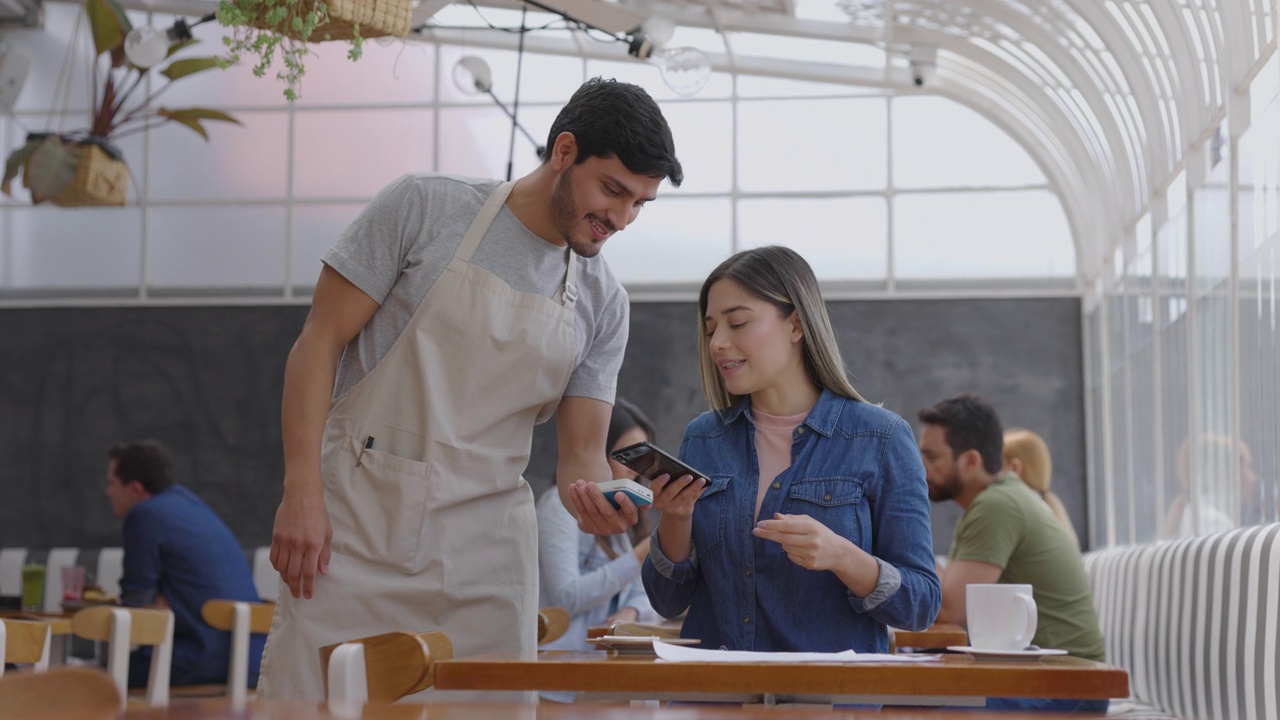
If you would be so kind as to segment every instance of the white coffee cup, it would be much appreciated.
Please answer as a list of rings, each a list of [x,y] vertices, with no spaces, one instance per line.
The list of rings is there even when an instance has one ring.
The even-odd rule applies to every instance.
[[[970,645],[973,649],[995,651],[1020,651],[1026,649],[1033,639],[1037,626],[1037,610],[1030,584],[971,584],[966,586],[966,612]]]

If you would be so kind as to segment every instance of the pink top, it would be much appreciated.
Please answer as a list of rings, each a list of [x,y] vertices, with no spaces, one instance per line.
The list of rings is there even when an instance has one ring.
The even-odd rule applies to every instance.
[[[758,518],[764,497],[774,479],[792,464],[793,432],[807,418],[808,412],[792,416],[773,416],[752,407],[751,411],[756,427],[756,449],[760,470],[755,513]]]

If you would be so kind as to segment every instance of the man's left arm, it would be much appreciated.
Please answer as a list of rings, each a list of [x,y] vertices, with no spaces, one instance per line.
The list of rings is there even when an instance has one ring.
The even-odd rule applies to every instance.
[[[138,607],[154,606],[159,600],[159,582],[161,574],[159,539],[156,528],[151,518],[134,509],[125,520],[122,532],[122,544],[124,553],[120,583],[121,590],[120,605]]]
[[[596,484],[612,477],[606,457],[606,438],[612,410],[611,404],[588,397],[568,396],[562,399],[557,410],[558,460],[556,478],[561,499],[565,506],[578,520],[579,529],[590,534],[605,535],[623,532],[637,521],[639,514],[630,499],[623,495],[621,511],[615,509]]]
[[[936,622],[941,623],[952,623],[967,626],[966,586],[970,584],[993,584],[998,582],[1003,571],[1001,567],[990,563],[970,560],[954,560],[948,562],[941,577],[942,593],[942,604]]]

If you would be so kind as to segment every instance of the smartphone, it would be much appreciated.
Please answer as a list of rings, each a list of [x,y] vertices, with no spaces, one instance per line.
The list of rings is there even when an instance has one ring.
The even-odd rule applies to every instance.
[[[706,474],[686,464],[647,441],[644,441],[612,452],[611,457],[621,464],[635,471],[647,480],[652,481],[663,474],[668,474],[673,481],[687,474],[697,478],[707,478]]]

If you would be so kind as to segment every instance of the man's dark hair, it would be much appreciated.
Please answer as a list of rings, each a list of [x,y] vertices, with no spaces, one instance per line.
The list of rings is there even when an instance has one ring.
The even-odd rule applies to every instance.
[[[658,178],[667,178],[673,186],[679,187],[683,179],[682,167],[676,156],[671,131],[657,103],[639,86],[610,79],[593,78],[582,85],[561,110],[551,127],[542,156],[544,163],[550,159],[556,139],[562,132],[571,132],[576,139],[578,151],[574,164],[579,164],[592,157],[617,157],[632,173]]]
[[[998,416],[993,406],[982,397],[972,394],[965,394],[941,401],[931,408],[922,409],[918,413],[918,418],[922,423],[940,426],[945,429],[945,438],[955,457],[969,450],[977,450],[982,458],[984,468],[988,473],[997,474],[1003,466],[1003,430]]]
[[[108,458],[115,461],[115,475],[123,483],[137,480],[149,494],[155,495],[173,485],[174,465],[172,458],[166,448],[156,440],[144,440],[133,443],[121,443],[113,445],[108,452]]]

